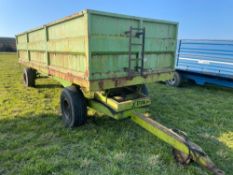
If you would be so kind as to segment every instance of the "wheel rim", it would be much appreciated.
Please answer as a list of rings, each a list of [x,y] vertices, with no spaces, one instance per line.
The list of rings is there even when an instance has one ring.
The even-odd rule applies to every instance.
[[[70,122],[71,120],[71,106],[67,99],[65,98],[64,98],[62,103],[62,107],[63,115],[65,119],[65,121]]]
[[[170,85],[174,85],[176,81],[177,80],[173,77],[172,79],[168,81]]]

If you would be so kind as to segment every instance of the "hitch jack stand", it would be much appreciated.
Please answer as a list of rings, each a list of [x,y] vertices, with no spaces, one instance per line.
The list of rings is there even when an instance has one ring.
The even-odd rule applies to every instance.
[[[214,174],[217,175],[222,175],[226,174],[222,170],[218,169],[208,156],[202,149],[201,147],[188,140],[188,139],[182,132],[170,129],[151,119],[148,115],[134,112],[130,112],[129,116],[130,116],[132,121],[139,125],[157,137],[167,143],[173,147],[173,153],[177,161],[182,164],[189,164],[191,160],[206,168]]]

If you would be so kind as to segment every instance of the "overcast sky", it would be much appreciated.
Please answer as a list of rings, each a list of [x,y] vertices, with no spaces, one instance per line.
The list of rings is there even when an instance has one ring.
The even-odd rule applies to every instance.
[[[187,38],[214,39],[233,39],[233,0],[0,0],[0,36],[11,36],[29,29],[34,28],[52,21],[85,9],[93,9],[130,15],[169,20],[179,22],[179,38]]]

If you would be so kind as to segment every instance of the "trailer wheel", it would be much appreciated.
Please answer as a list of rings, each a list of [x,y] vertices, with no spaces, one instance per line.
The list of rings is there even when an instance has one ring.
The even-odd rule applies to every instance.
[[[36,74],[36,70],[35,70],[31,68],[25,68],[23,74],[23,79],[25,86],[30,87],[35,87]]]
[[[85,124],[87,120],[87,108],[86,101],[81,90],[73,86],[67,88],[66,89],[65,87],[61,94],[60,99],[60,104],[61,108],[62,116],[63,121],[66,127],[73,128]]]
[[[175,72],[173,78],[170,80],[166,81],[166,84],[170,86],[176,87],[180,87],[182,83],[182,79],[180,74],[177,72]]]

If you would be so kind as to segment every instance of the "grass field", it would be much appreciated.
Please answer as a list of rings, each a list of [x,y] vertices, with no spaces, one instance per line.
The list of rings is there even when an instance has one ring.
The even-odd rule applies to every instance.
[[[15,54],[0,54],[0,174],[22,174],[26,175],[47,174],[57,175],[58,174],[73,174],[114,175],[118,174],[131,175],[189,175],[194,174],[198,175],[209,174],[206,170],[195,164],[185,167],[178,165],[174,160],[171,154],[171,147],[154,137],[149,133],[137,126],[129,120],[117,121],[107,117],[97,118],[95,123],[91,118],[86,125],[76,129],[72,130],[64,128],[60,117],[59,100],[60,93],[62,89],[57,82],[47,78],[37,79],[37,88],[24,88],[22,81],[22,68],[17,62]],[[187,83],[183,88],[174,88],[168,87],[163,84],[150,84],[149,89],[153,102],[150,109],[156,120],[169,127],[174,128],[178,128],[186,132],[192,140],[201,146],[210,156],[215,163],[228,174],[233,174],[233,90],[214,87],[201,87]]]

